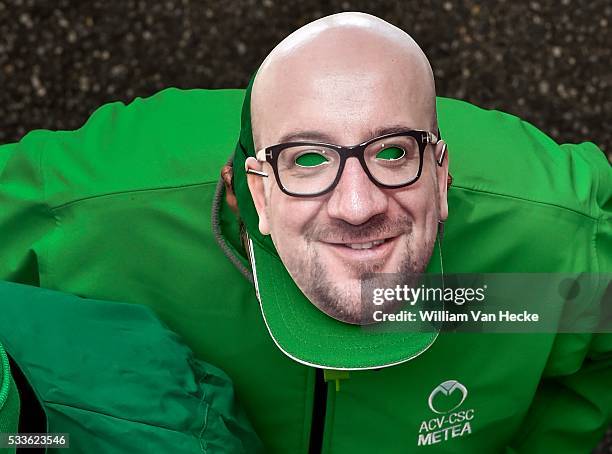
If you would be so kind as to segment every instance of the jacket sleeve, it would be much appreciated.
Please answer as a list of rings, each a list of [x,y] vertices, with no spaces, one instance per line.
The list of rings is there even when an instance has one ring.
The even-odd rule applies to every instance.
[[[598,445],[611,421],[612,397],[612,335],[602,334],[586,339],[591,336],[563,335],[565,342],[557,342],[557,346],[563,343],[562,348],[575,351],[565,351],[566,362],[571,362],[588,348],[587,353],[578,370],[563,376],[551,377],[542,380],[530,409],[515,440],[505,452],[512,453],[562,452],[568,454],[588,453]]]
[[[41,239],[53,229],[53,218],[46,202],[44,183],[41,170],[45,146],[53,137],[54,132],[41,130],[32,132],[18,143],[0,146],[0,279],[39,286],[38,260],[42,246]]]
[[[513,443],[506,449],[506,453],[538,453],[542,452],[587,453],[595,448],[612,422],[612,309],[610,276],[612,271],[612,174],[609,164],[605,159],[599,160],[592,171],[600,177],[597,193],[593,194],[592,201],[601,208],[592,245],[594,251],[591,271],[600,275],[602,285],[599,302],[601,313],[600,328],[594,333],[572,333],[558,334],[549,357],[546,369],[531,406]],[[574,147],[579,145],[564,145],[564,147]]]

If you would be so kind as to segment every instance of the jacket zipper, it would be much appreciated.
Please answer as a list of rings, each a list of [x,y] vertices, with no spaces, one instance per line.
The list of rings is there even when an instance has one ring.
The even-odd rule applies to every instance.
[[[316,368],[315,371],[315,380],[314,397],[310,435],[308,454],[321,454],[323,446],[323,438],[325,426],[328,386],[324,379],[323,369]]]

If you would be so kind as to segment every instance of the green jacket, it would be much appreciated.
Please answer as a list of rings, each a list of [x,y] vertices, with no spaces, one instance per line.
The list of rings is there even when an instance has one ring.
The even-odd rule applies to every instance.
[[[441,334],[429,350],[407,363],[381,370],[351,372],[348,378],[324,384],[320,372],[292,361],[275,346],[262,320],[239,237],[237,219],[225,203],[218,173],[234,148],[240,125],[241,90],[166,90],[150,98],[106,105],[97,110],[82,128],[73,132],[35,131],[0,151],[0,239],[0,274],[0,278],[100,300],[147,305],[202,360],[223,370],[233,381],[238,399],[269,453],[306,453],[321,446],[323,453],[492,452],[546,452],[585,453],[595,446],[610,422],[612,405],[612,336],[608,334]],[[444,266],[446,273],[612,272],[611,170],[602,153],[592,143],[560,146],[532,126],[515,117],[454,100],[438,98],[440,132],[450,146],[450,170],[455,180],[449,192],[449,212],[444,241]],[[465,399],[453,412],[438,414],[429,402],[433,392],[456,382]],[[61,419],[48,412],[48,420],[61,430]],[[29,343],[14,337],[7,344]],[[45,363],[43,355],[27,361]],[[31,374],[48,373],[42,367]]]
[[[1,309],[0,336],[36,395],[29,400],[38,400],[47,416],[46,428],[32,422],[37,421],[36,402],[24,400],[23,415],[27,432],[42,431],[69,434],[66,442],[71,451],[87,453],[146,452],[250,454],[261,452],[261,444],[241,409],[237,406],[230,380],[222,371],[196,358],[171,330],[164,326],[147,306],[79,298],[73,295],[7,282],[0,282]],[[47,451],[66,452],[61,443]]]
[[[16,433],[18,428],[20,401],[16,387],[12,377],[8,358],[1,343],[0,344],[0,434],[5,433]],[[12,449],[8,452],[13,452],[16,450]]]

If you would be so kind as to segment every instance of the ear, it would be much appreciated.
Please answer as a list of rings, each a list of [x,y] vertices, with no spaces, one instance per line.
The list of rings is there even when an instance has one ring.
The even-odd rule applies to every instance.
[[[225,188],[226,196],[226,202],[233,212],[237,215],[238,213],[238,206],[236,197],[232,187],[233,167],[230,165],[224,165],[221,171],[221,178],[223,179]]]
[[[436,166],[438,188],[438,192],[440,212],[440,221],[445,222],[448,216],[448,210],[447,195],[449,183],[449,175],[448,171],[449,161],[449,151],[446,143],[441,139],[436,145],[435,152]],[[442,160],[441,165],[437,164]]]
[[[259,229],[262,235],[266,235],[270,234],[269,220],[267,215],[266,204],[266,198],[264,178],[270,178],[259,175],[248,173],[249,169],[261,172],[264,164],[252,157],[248,157],[245,163],[245,169],[247,170],[247,182],[259,219]]]

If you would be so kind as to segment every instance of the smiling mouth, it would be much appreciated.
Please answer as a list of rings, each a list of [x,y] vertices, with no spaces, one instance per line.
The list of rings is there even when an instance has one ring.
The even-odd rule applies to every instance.
[[[384,265],[391,257],[397,247],[400,235],[394,237],[373,239],[371,238],[363,238],[369,241],[360,241],[355,238],[346,238],[347,242],[322,243],[324,248],[333,260],[338,260],[353,273],[361,273],[366,269],[375,265],[381,269]]]
[[[378,246],[386,242],[386,239],[382,239],[380,240],[376,240],[368,242],[358,243],[349,243],[341,244],[344,246],[353,249],[357,250],[368,249]]]
[[[384,238],[372,239],[368,241],[350,241],[346,242],[342,241],[324,241],[323,243],[339,252],[345,251],[347,252],[351,251],[367,253],[376,251],[381,252],[390,248],[393,243],[398,239],[399,235]]]

